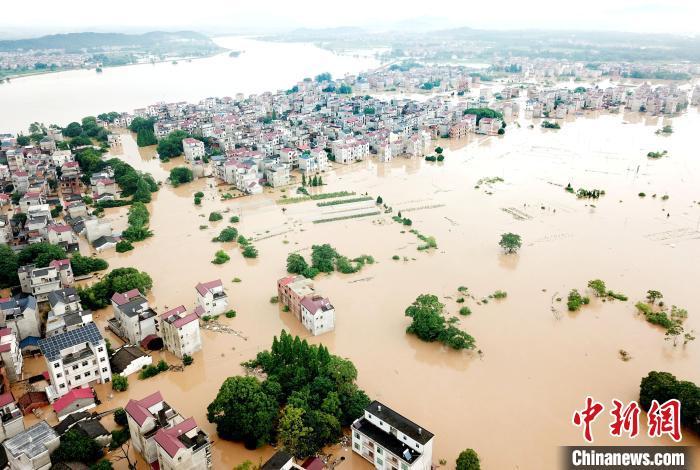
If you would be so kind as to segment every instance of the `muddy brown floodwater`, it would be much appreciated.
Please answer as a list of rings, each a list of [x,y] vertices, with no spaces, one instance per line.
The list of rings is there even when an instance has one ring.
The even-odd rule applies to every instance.
[[[158,311],[181,304],[193,306],[196,282],[222,278],[238,317],[220,321],[243,333],[243,337],[202,330],[203,348],[186,372],[168,372],[142,382],[132,375],[129,390],[104,401],[103,410],[124,405],[128,397],[139,398],[157,389],[185,416],[191,415],[214,438],[214,468],[230,468],[246,459],[263,462],[275,449],[245,450],[242,445],[218,439],[205,411],[225,377],[243,373],[240,363],[266,348],[282,329],[328,346],[332,353],[351,359],[359,371],[358,383],[373,398],[379,399],[436,434],[434,464],[445,458],[451,468],[460,450],[474,447],[488,469],[555,469],[560,445],[582,445],[581,430],[571,425],[571,415],[589,395],[606,404],[606,415],[595,421],[595,444],[672,444],[671,440],[640,436],[633,441],[608,436],[610,400],[637,400],[641,378],[654,369],[666,371],[700,384],[700,344],[675,347],[664,339],[664,332],[636,315],[634,304],[649,288],[662,291],[667,302],[688,309],[687,330],[700,330],[700,306],[691,284],[700,274],[700,160],[698,153],[699,110],[671,119],[675,132],[669,137],[654,135],[662,119],[634,114],[591,114],[564,122],[561,130],[544,130],[524,117],[508,126],[505,137],[474,137],[461,142],[440,142],[446,149],[443,164],[400,158],[384,165],[369,160],[347,167],[338,166],[324,178],[325,191],[349,190],[382,197],[384,202],[413,220],[413,228],[437,238],[438,248],[429,252],[417,251],[419,240],[385,215],[313,225],[321,215],[374,205],[367,202],[318,208],[314,202],[279,206],[274,202],[284,194],[278,188],[257,196],[221,201],[215,179],[202,179],[174,189],[165,183],[150,205],[152,237],[127,254],[106,254],[111,267],[134,266],[151,274],[155,285],[149,297]],[[329,297],[337,310],[336,331],[319,337],[310,337],[290,315],[269,302],[277,279],[285,274],[285,258],[292,250],[308,255],[312,244],[329,243],[348,256],[372,254],[378,262],[355,274],[318,276],[316,289]],[[499,289],[509,293],[506,299],[479,305],[471,298],[465,304],[473,311],[459,325],[475,337],[481,354],[451,351],[406,335],[404,310],[420,293],[438,294],[451,315],[458,314],[457,287],[466,285],[477,300]],[[261,256],[254,260],[244,259],[234,244],[223,244],[232,260],[220,267],[209,263],[220,246],[210,241],[234,214],[240,215],[239,232],[254,239]],[[630,296],[627,302],[597,300],[573,314],[566,311],[565,298],[570,289],[586,290],[588,280],[603,278],[611,289]],[[174,162],[163,165],[152,158],[154,149],[137,149],[132,139],[125,134],[122,159],[163,181]],[[501,232],[521,233],[523,246],[518,255],[503,255],[498,245]],[[562,189],[569,181],[573,187],[605,189],[606,195],[595,201],[580,200]],[[333,449],[347,459],[341,467],[369,469],[369,464],[346,449]],[[474,188],[479,178],[499,176],[504,182]],[[669,158],[647,160],[646,152],[667,149]],[[209,212],[225,211],[224,222],[207,222]],[[686,430],[682,444],[697,446],[700,441]],[[205,192],[201,207],[193,206],[193,192]],[[102,311],[95,316],[102,327],[112,312]],[[619,359],[620,348],[633,357],[628,363]],[[174,363],[172,355],[155,353],[154,361],[162,356]],[[118,209],[110,217],[124,216]]]

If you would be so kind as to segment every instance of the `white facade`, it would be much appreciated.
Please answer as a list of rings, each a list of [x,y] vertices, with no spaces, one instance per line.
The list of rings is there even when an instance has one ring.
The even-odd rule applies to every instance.
[[[86,386],[93,382],[103,383],[111,381],[111,370],[107,354],[106,344],[95,323],[92,322],[73,331],[56,335],[39,341],[39,346],[45,358],[50,378],[51,386],[46,389],[49,400],[53,401],[69,392],[73,388]]]
[[[196,313],[187,314],[186,310],[183,305],[162,314],[159,318],[159,328],[165,347],[173,353],[177,358],[182,358],[186,355],[191,355],[202,348],[198,317]]]
[[[374,401],[365,409],[364,416],[356,420],[351,426],[352,436],[352,450],[373,464],[376,469],[387,470],[431,470],[434,435],[379,402]]]
[[[193,138],[186,138],[182,140],[185,161],[190,162],[203,159],[205,155],[205,147],[203,142]]]
[[[196,294],[196,303],[203,308],[206,315],[218,315],[224,313],[227,309],[229,304],[227,295],[224,290],[223,285],[220,279],[203,283],[199,283],[195,286]]]
[[[23,357],[20,349],[18,340],[11,328],[4,328],[0,329],[0,357],[5,366],[5,369],[9,380],[12,382],[22,379],[22,373]]]
[[[328,299],[317,295],[304,297],[301,302],[301,320],[304,327],[314,335],[319,335],[328,332],[333,331],[335,327],[335,310]]]

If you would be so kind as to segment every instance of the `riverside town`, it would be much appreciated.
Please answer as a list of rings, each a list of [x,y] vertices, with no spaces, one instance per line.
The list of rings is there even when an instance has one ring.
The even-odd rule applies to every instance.
[[[700,5],[689,1],[592,0],[573,15],[551,0],[507,1],[494,8],[454,1],[433,6],[411,0],[334,5],[314,0],[295,2],[122,2],[107,11],[85,1],[24,3],[8,0],[0,7],[0,470],[435,470],[700,469],[700,302],[692,283],[700,277]]]

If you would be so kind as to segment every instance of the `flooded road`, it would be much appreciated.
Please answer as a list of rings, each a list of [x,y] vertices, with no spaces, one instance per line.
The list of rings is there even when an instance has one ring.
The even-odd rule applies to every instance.
[[[698,109],[691,109],[686,115],[671,119],[675,133],[670,138],[654,134],[662,119],[634,114],[591,114],[563,123],[560,131],[545,130],[523,118],[509,125],[505,137],[473,137],[462,142],[440,142],[446,149],[443,164],[400,158],[384,165],[369,161],[346,167],[338,165],[324,178],[326,192],[345,190],[382,197],[385,203],[413,220],[413,228],[437,239],[437,250],[417,251],[419,240],[390,218],[389,214],[314,225],[311,221],[334,211],[373,206],[370,202],[318,208],[314,202],[278,206],[281,190],[267,190],[263,195],[222,201],[214,179],[201,179],[174,189],[165,183],[150,205],[153,236],[126,254],[107,253],[111,268],[133,266],[150,273],[155,284],[150,297],[158,311],[182,304],[193,308],[196,282],[222,278],[237,318],[219,320],[241,333],[243,337],[202,330],[203,349],[184,372],[168,372],[142,382],[131,375],[128,396],[138,399],[157,389],[184,416],[193,416],[212,437],[215,468],[230,468],[246,459],[263,462],[275,449],[245,450],[242,445],[218,439],[205,411],[225,377],[243,373],[240,363],[267,348],[283,328],[352,360],[358,369],[358,384],[373,398],[379,399],[435,434],[434,464],[445,458],[450,468],[461,449],[475,448],[485,469],[556,469],[559,446],[583,444],[581,430],[571,425],[571,417],[589,394],[609,407],[593,426],[596,445],[631,444],[628,440],[608,436],[608,410],[613,397],[627,402],[638,398],[640,380],[651,370],[662,370],[700,384],[700,344],[675,347],[664,339],[664,332],[637,315],[634,306],[650,288],[662,291],[666,303],[688,309],[685,331],[700,330],[700,304],[690,283],[700,277],[700,161],[697,150]],[[337,311],[336,332],[313,338],[290,315],[268,300],[276,294],[275,280],[285,275],[285,259],[292,250],[309,256],[311,244],[331,243],[344,256],[373,255],[377,262],[352,275],[320,275],[315,282],[317,290],[330,298]],[[476,338],[478,353],[455,352],[404,334],[409,321],[403,310],[422,293],[437,294],[452,316],[465,304],[473,311],[459,325]],[[232,261],[218,266],[209,263],[220,246],[212,241],[231,215],[240,215],[239,232],[254,240],[260,258],[247,261],[234,244],[223,244]],[[588,280],[602,278],[609,288],[629,296],[628,302],[594,300],[575,314],[566,311],[566,295],[573,287],[585,292]],[[177,159],[165,165],[151,159],[153,149],[140,149],[125,135],[122,159],[163,181]],[[497,243],[503,231],[521,234],[523,247],[517,255],[503,255]],[[574,188],[603,189],[607,194],[595,201],[580,199],[562,189],[570,182]],[[347,459],[340,467],[365,470],[370,465],[347,449],[335,449]],[[106,409],[125,405],[127,393],[116,393],[101,406]],[[671,440],[638,436],[633,445],[672,444]],[[496,290],[508,291],[507,299],[476,303]],[[475,298],[458,305],[458,286],[466,286]],[[648,160],[646,152],[666,149],[670,157]],[[478,180],[498,176],[505,181],[475,188]],[[209,212],[224,211],[223,222],[207,222]],[[686,431],[682,444],[698,446],[700,440]],[[201,190],[206,194],[200,207],[194,206],[192,194]],[[111,312],[96,313],[96,321],[103,327]],[[620,348],[633,357],[628,363],[619,359]],[[154,353],[154,363],[162,356],[175,363],[168,353]],[[108,395],[108,387],[98,387],[102,397]]]

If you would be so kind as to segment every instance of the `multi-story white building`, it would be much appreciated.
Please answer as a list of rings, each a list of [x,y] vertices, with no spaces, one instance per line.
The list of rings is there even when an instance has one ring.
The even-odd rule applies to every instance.
[[[47,422],[42,420],[11,438],[7,439],[3,443],[7,456],[8,465],[10,470],[49,470],[52,466],[50,456],[59,446],[60,442],[60,438],[58,434]]]
[[[157,334],[157,314],[149,305],[147,300],[137,289],[133,289],[123,293],[116,293],[112,296],[111,300],[114,318],[108,321],[110,328],[119,336],[125,339],[128,343],[135,344],[140,344],[143,339],[152,334]]]
[[[193,418],[185,419],[164,401],[160,392],[156,392],[140,400],[129,400],[125,408],[132,445],[152,467],[157,463],[160,469],[184,470],[207,469],[212,468],[211,451],[211,443],[206,433],[199,429]]]
[[[319,295],[305,296],[301,301],[301,320],[304,327],[314,335],[319,335],[328,332],[333,331],[335,327],[335,311],[333,306],[328,299]]]
[[[9,380],[12,382],[22,379],[22,372],[23,358],[18,339],[11,328],[7,327],[0,329],[0,356]]]
[[[265,170],[265,176],[268,183],[273,187],[278,187],[285,186],[290,184],[290,179],[289,166],[285,164],[273,164],[267,166]]]
[[[159,325],[160,335],[166,348],[172,352],[177,358],[182,358],[186,355],[191,355],[202,348],[198,316],[196,313],[188,314],[184,306],[179,306],[160,315],[159,320]]]
[[[220,278],[212,281],[202,283],[198,283],[195,287],[196,293],[196,303],[204,309],[204,314],[209,315],[217,315],[225,312],[229,305],[227,296]]]
[[[182,140],[184,154],[184,158],[186,162],[190,162],[203,159],[205,155],[205,147],[203,142],[193,138],[186,138]]]
[[[9,391],[0,396],[0,443],[20,433],[25,429],[24,424],[23,415],[16,402],[12,393]]]
[[[160,428],[155,435],[155,439],[159,468],[163,470],[195,470],[212,468],[211,443],[206,433],[198,427],[195,419],[191,417],[169,428]]]
[[[362,417],[357,419],[351,426],[352,436],[352,450],[373,464],[376,469],[385,470],[432,470],[432,456],[434,435],[420,426],[377,401],[374,401],[366,408]]]
[[[32,295],[36,298],[38,302],[43,302],[47,300],[49,293],[60,288],[61,284],[60,276],[58,270],[54,267],[37,268],[33,265],[27,265],[19,268],[18,275],[22,291]]]
[[[74,388],[84,386],[94,382],[102,383],[111,381],[111,370],[108,358],[106,344],[95,323],[91,322],[86,325],[71,331],[40,340],[39,347],[45,359],[50,378],[51,386],[46,389],[47,396],[51,402],[64,395]]]
[[[279,152],[280,158],[280,162],[284,163],[288,165],[293,169],[298,167],[299,163],[299,151],[295,149],[289,148],[282,148]]]

